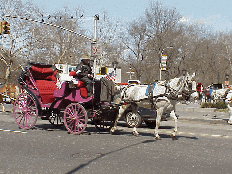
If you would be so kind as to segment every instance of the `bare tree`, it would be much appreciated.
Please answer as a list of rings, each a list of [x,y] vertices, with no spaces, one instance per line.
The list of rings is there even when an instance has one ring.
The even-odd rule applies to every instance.
[[[146,26],[143,22],[142,24],[142,19],[137,19],[139,20],[135,20],[129,24],[129,26],[127,30],[128,35],[122,39],[122,41],[127,51],[126,57],[125,55],[124,60],[128,65],[135,73],[135,75],[138,80],[141,80],[141,77],[145,68],[145,64],[142,60],[146,61],[145,56],[144,58],[145,47],[144,47],[146,40],[145,41]]]
[[[3,18],[10,23],[10,27],[11,35],[2,35],[2,47],[4,51],[4,58],[0,59],[5,65],[5,69],[7,76],[4,77],[6,78],[10,77],[11,72],[14,72],[12,68],[15,66],[18,67],[20,63],[24,63],[29,61],[40,62],[44,62],[52,64],[55,63],[74,63],[78,62],[78,58],[83,54],[90,51],[90,42],[88,46],[87,46],[86,42],[87,41],[76,35],[66,32],[55,27],[51,27],[50,25],[46,26],[40,23],[32,22],[26,19],[40,20],[55,24],[63,27],[69,29],[79,32],[85,32],[80,29],[79,20],[73,18],[69,19],[71,16],[66,13],[58,12],[49,17],[44,15],[36,6],[29,2],[24,4],[21,0],[1,0],[2,7],[1,10],[2,16],[8,15],[15,16],[22,16],[24,20],[17,18]],[[10,62],[10,64],[6,64],[6,62]]]

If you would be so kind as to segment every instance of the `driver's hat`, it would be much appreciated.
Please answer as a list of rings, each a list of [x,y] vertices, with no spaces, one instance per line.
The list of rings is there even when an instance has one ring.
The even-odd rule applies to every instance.
[[[90,60],[89,56],[87,55],[82,55],[84,56],[80,59],[83,60]]]

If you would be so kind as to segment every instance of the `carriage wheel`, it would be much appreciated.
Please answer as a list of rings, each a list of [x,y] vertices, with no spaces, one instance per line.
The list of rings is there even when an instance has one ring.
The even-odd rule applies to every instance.
[[[53,125],[57,127],[63,126],[64,125],[64,121],[63,116],[61,112],[57,110],[52,110],[54,111],[51,111],[49,118],[49,122]]]
[[[87,113],[84,107],[78,103],[70,103],[66,108],[64,114],[64,124],[66,128],[70,133],[74,134],[78,134],[82,133],[85,129],[87,125],[88,119]]]
[[[15,120],[19,127],[25,129],[29,129],[34,126],[37,120],[38,114],[38,108],[35,100],[31,95],[27,93],[23,93],[17,98],[14,104],[14,106],[13,111]]]
[[[115,121],[111,121],[103,120],[97,119],[99,120],[94,120],[95,126],[98,130],[103,131],[109,131],[113,126]]]

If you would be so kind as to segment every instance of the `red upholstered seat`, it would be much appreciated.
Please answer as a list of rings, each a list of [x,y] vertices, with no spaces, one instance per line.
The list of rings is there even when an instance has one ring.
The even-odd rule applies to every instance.
[[[50,68],[41,68],[33,66],[31,67],[32,69],[32,77],[33,75],[34,79],[43,80],[50,80],[55,82],[56,83],[57,81],[56,76],[55,78],[57,71],[57,70],[52,71],[54,70]]]
[[[80,87],[80,93],[81,97],[86,98],[87,98],[87,91],[86,87]]]
[[[80,93],[81,97],[86,98],[87,98],[87,90],[84,82],[82,81],[78,81],[78,84],[75,85],[80,88]]]
[[[53,70],[50,68],[41,68],[33,66],[32,67],[32,71],[39,73],[44,73],[42,74],[47,73],[53,73]]]
[[[36,83],[37,88],[39,91],[39,95],[41,96],[42,102],[43,104],[52,103],[55,99],[54,95],[53,97],[54,90],[59,89],[56,86],[55,82],[47,80],[37,80],[35,81]]]
[[[69,76],[75,76],[76,74],[76,72],[75,71],[71,71],[69,74]]]

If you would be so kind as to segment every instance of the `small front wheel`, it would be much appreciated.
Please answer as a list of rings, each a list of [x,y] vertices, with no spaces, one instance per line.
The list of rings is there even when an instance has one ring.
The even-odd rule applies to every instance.
[[[66,128],[70,133],[74,134],[78,134],[82,133],[85,129],[87,125],[88,119],[87,113],[85,109],[81,104],[77,103],[70,103],[66,108],[64,114],[64,124]]]

